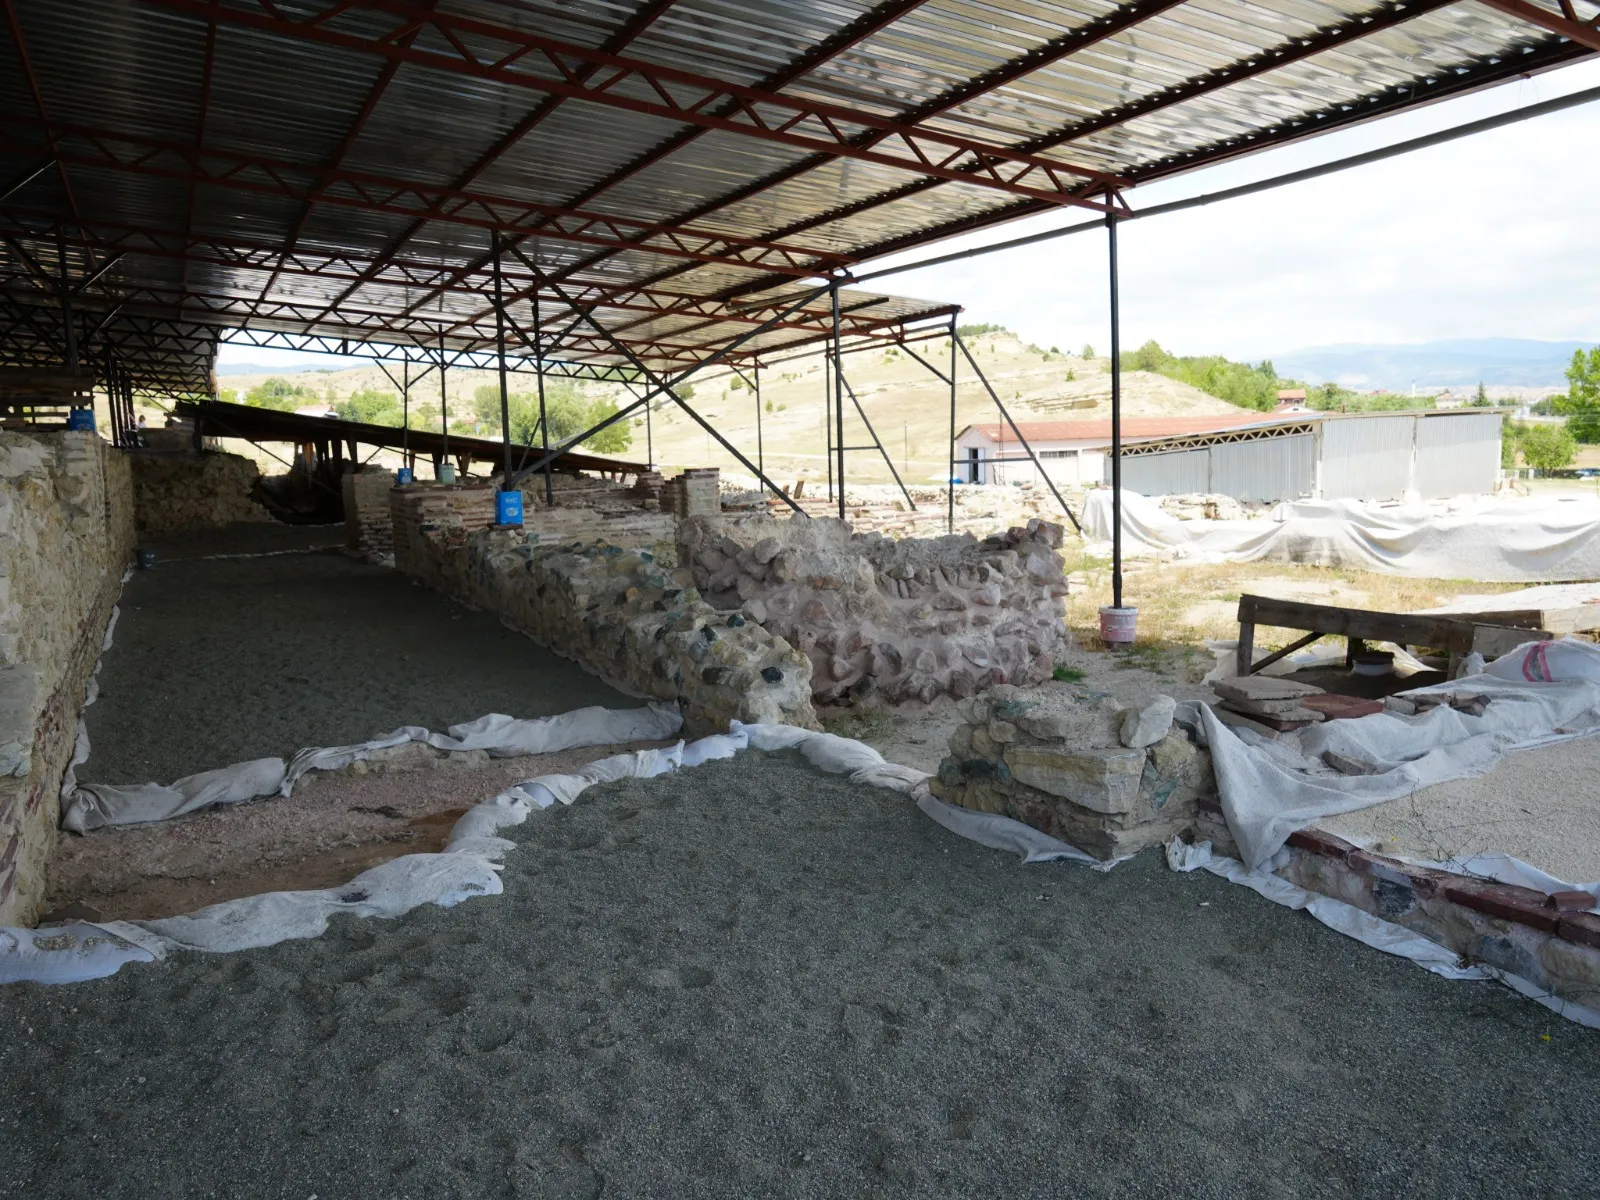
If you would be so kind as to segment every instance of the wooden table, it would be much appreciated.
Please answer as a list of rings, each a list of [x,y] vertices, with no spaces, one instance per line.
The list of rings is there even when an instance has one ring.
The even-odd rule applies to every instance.
[[[1353,663],[1355,655],[1365,641],[1381,641],[1447,651],[1450,659],[1449,677],[1455,677],[1460,660],[1474,650],[1490,660],[1528,641],[1547,640],[1553,636],[1549,631],[1517,623],[1531,618],[1527,613],[1496,614],[1498,623],[1490,624],[1455,616],[1392,613],[1275,599],[1247,594],[1241,596],[1238,610],[1239,632],[1236,666],[1238,675],[1250,675],[1327,635],[1342,636],[1348,640],[1347,663]],[[1311,631],[1305,636],[1257,662],[1252,662],[1256,625],[1264,625]]]

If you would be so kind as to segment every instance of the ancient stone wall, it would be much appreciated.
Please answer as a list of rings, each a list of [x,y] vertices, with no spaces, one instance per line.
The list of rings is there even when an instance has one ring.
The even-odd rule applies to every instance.
[[[964,723],[950,736],[949,751],[930,787],[939,798],[963,807],[1012,817],[1103,859],[1114,859],[1163,842],[1194,824],[1197,798],[1216,794],[1210,759],[1173,720],[1175,705],[1169,697],[1157,697],[1129,709],[1106,695],[1059,684],[1033,688],[999,687],[960,703]]]
[[[133,545],[134,493],[127,456],[87,431],[29,435],[0,431],[0,924],[31,924],[45,891],[45,873],[55,837],[61,778],[75,745],[77,720]]]
[[[219,528],[235,522],[271,522],[274,517],[252,496],[261,474],[255,463],[239,455],[217,452],[199,454],[171,454],[134,451],[131,455],[137,527],[142,534],[161,536],[197,529]]]
[[[678,556],[709,603],[721,610],[738,610],[805,652],[812,659],[814,696],[823,703],[877,696],[889,702],[930,702],[942,694],[963,698],[996,684],[1040,682],[1050,676],[1056,655],[1067,645],[1061,527],[1039,520],[979,542],[969,535],[893,541],[877,533],[855,534],[838,519],[700,518],[679,524]]]
[[[370,561],[386,563],[393,559],[393,518],[390,493],[396,483],[393,472],[386,470],[348,471],[341,479],[347,547]]]
[[[418,523],[403,560],[409,573],[466,602],[498,614],[504,621],[632,692],[681,704],[689,736],[727,731],[729,720],[781,722],[816,727],[810,700],[810,663],[805,656],[742,615],[719,613],[701,600],[684,571],[663,567],[648,549],[628,550],[606,543],[550,545],[523,531],[481,528],[463,532],[461,524],[441,519],[435,506],[432,520]]]

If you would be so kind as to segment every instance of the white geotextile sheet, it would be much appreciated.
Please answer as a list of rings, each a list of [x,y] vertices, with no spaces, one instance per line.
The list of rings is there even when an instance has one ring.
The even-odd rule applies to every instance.
[[[88,736],[80,725],[79,748],[62,788],[63,828],[81,833],[104,827],[166,820],[214,805],[238,803],[276,794],[290,795],[293,785],[308,771],[338,769],[369,757],[372,752],[416,741],[444,751],[486,750],[493,757],[539,754],[586,746],[667,739],[681,729],[682,717],[670,708],[654,705],[629,709],[585,708],[546,718],[519,719],[496,713],[450,728],[446,735],[411,725],[356,745],[303,749],[288,762],[280,758],[265,758],[188,776],[166,785],[152,783],[137,785],[77,784],[74,768],[88,757]]]
[[[1401,694],[1406,697],[1434,695],[1489,701],[1481,716],[1474,716],[1444,704],[1410,718],[1387,712],[1360,718],[1328,721],[1276,740],[1225,725],[1208,706],[1201,713],[1227,822],[1249,868],[1263,864],[1283,846],[1289,834],[1325,818],[1403,797],[1422,787],[1489,772],[1507,752],[1600,731],[1600,647],[1572,639],[1526,644],[1490,665],[1483,673]],[[1326,765],[1321,756],[1328,751],[1377,766],[1377,774],[1346,776]],[[1593,781],[1574,781],[1574,787],[1592,786]]]
[[[1182,873],[1202,868],[1231,882],[1248,887],[1272,902],[1307,912],[1328,927],[1381,951],[1408,959],[1435,974],[1451,980],[1496,980],[1564,1017],[1590,1028],[1600,1029],[1600,1012],[1554,995],[1526,979],[1486,964],[1465,965],[1454,951],[1394,923],[1388,922],[1342,901],[1303,889],[1273,873],[1274,861],[1251,871],[1237,860],[1214,854],[1210,841],[1189,845],[1175,837],[1166,850],[1169,867]],[[1498,867],[1502,873],[1476,872],[1503,882],[1522,882],[1536,875],[1548,881],[1554,891],[1570,887],[1509,856],[1499,855],[1504,863],[1479,862],[1481,868]]]
[[[1278,504],[1267,518],[1229,521],[1184,521],[1167,514],[1155,500],[1124,489],[1122,496],[1123,554],[1128,557],[1162,555],[1194,563],[1274,561],[1347,568],[1418,577],[1468,578],[1489,582],[1579,581],[1600,578],[1600,499],[1507,499],[1483,497],[1409,504],[1381,504],[1356,500],[1300,501]],[[1111,490],[1098,488],[1087,494],[1083,522],[1087,539],[1106,544],[1112,537]]]

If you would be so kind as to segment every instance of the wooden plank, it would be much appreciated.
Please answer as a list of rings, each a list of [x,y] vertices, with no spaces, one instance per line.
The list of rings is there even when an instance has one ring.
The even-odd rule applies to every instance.
[[[1574,633],[1600,630],[1600,604],[1584,604],[1559,608],[1496,611],[1481,610],[1470,613],[1452,614],[1476,624],[1517,627],[1526,629],[1547,631],[1558,636]]]
[[[1245,621],[1241,616],[1239,635],[1236,652],[1236,674],[1242,676],[1251,675],[1253,668],[1254,623]]]
[[[1258,662],[1251,665],[1249,673],[1253,674],[1269,666],[1296,651],[1326,636],[1319,632],[1313,631],[1305,636],[1274,652]]]
[[[1402,645],[1420,645],[1461,652],[1469,652],[1473,643],[1473,624],[1454,617],[1431,615],[1390,613],[1280,600],[1246,594],[1241,597],[1238,612],[1240,622],[1307,630],[1365,640],[1393,642]]]
[[[1474,649],[1488,661],[1512,651],[1518,646],[1531,641],[1551,640],[1554,636],[1549,630],[1505,627],[1491,624],[1474,624]]]

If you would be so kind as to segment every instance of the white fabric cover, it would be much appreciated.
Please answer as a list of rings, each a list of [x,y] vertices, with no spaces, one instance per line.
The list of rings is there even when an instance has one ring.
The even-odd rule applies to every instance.
[[[1490,665],[1484,673],[1401,694],[1407,697],[1434,695],[1489,699],[1482,717],[1469,715],[1444,704],[1412,718],[1386,713],[1316,724],[1294,736],[1273,740],[1225,725],[1208,706],[1201,711],[1226,820],[1248,866],[1257,867],[1273,856],[1291,833],[1323,818],[1399,798],[1421,787],[1489,772],[1507,752],[1600,731],[1600,647],[1568,638],[1557,642],[1528,643]],[[1345,776],[1326,766],[1320,756],[1329,750],[1385,768],[1375,775]]]
[[[141,785],[76,784],[74,775],[63,788],[63,827],[81,834],[102,827],[166,820],[214,805],[238,803],[278,793],[288,797],[295,782],[310,770],[336,770],[369,757],[372,752],[416,741],[447,751],[483,750],[496,757],[542,754],[578,747],[666,739],[681,729],[682,717],[664,705],[627,709],[585,708],[547,718],[519,719],[496,713],[453,727],[444,735],[414,725],[356,745],[303,749],[287,765],[281,758],[260,759],[190,776],[165,786],[152,783]],[[87,733],[80,724],[78,764],[87,759]]]
[[[1269,518],[1231,521],[1182,521],[1166,513],[1154,500],[1125,489],[1122,494],[1123,553],[1130,557],[1163,554],[1195,563],[1271,561],[1350,568],[1417,577],[1470,578],[1487,582],[1592,580],[1600,577],[1600,501],[1587,498],[1557,499],[1465,498],[1453,501],[1390,505],[1352,500],[1300,501],[1277,505]],[[1083,523],[1087,538],[1108,543],[1112,535],[1111,490],[1098,488],[1087,494]]]

